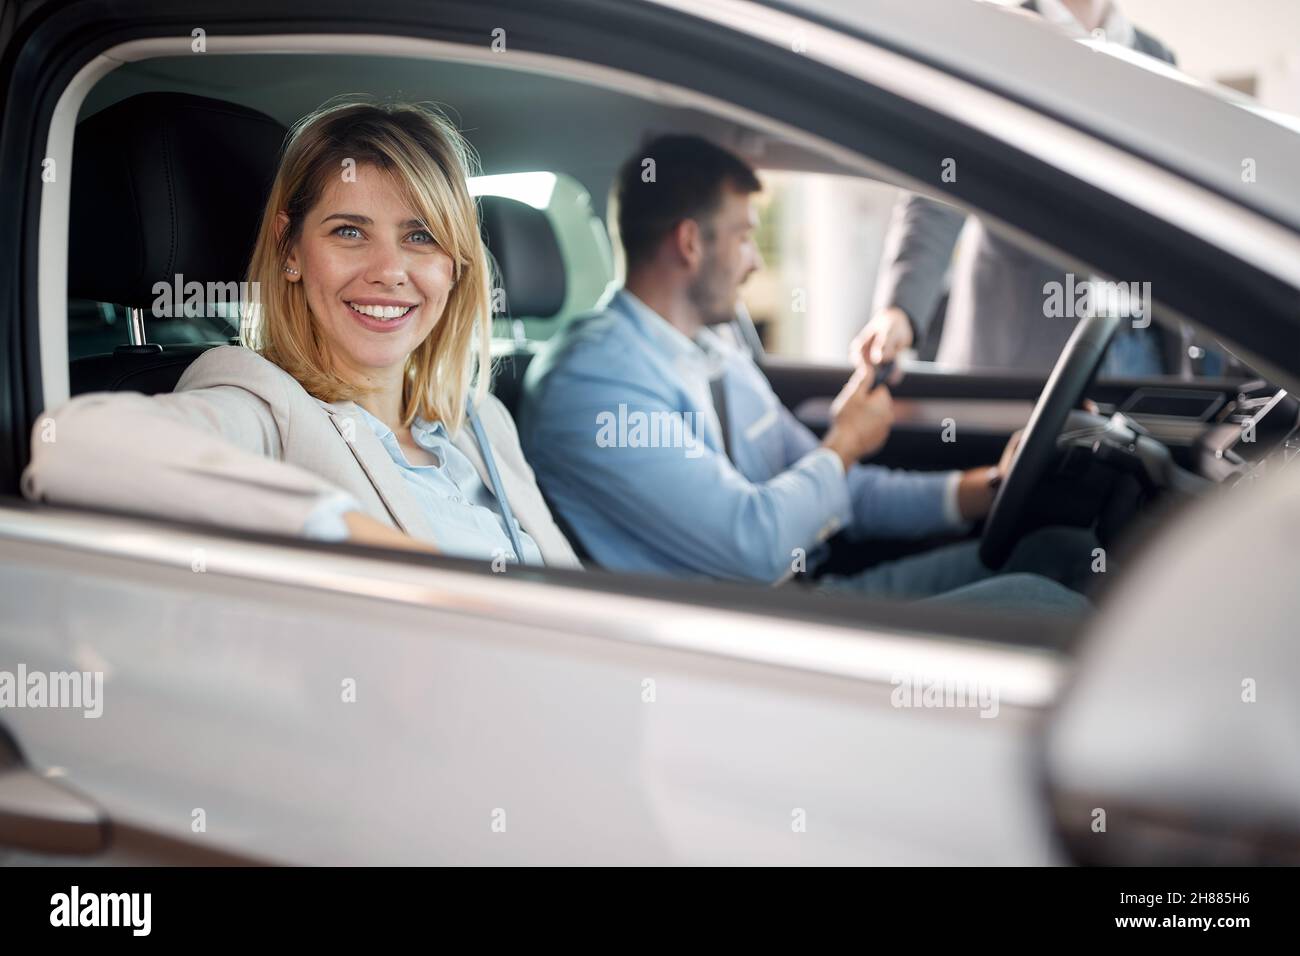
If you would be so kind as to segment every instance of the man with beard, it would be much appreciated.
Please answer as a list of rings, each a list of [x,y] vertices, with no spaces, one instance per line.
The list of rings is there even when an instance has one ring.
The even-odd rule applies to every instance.
[[[959,533],[988,512],[1002,465],[951,472],[912,472],[859,464],[883,445],[893,424],[891,395],[869,366],[858,369],[833,403],[831,428],[821,441],[783,406],[750,355],[715,330],[734,318],[740,285],[763,264],[753,238],[758,215],[752,198],[762,187],[748,164],[699,136],[664,136],[622,165],[616,187],[618,233],[626,257],[626,282],[593,314],[575,319],[534,360],[526,373],[519,425],[523,448],[557,514],[596,563],[612,570],[778,583],[803,570],[813,574],[826,553],[825,539],[841,529],[854,536],[910,538]],[[1081,610],[1088,605],[1079,594],[1036,574],[1008,573],[996,577],[978,561],[976,542],[963,542],[873,567],[853,577],[821,577],[817,585],[878,597],[917,599],[938,596],[987,604]],[[1040,571],[1060,580],[1076,580],[1080,552],[1043,533],[1026,538],[1008,565],[1008,572]],[[675,422],[651,436],[622,422]]]

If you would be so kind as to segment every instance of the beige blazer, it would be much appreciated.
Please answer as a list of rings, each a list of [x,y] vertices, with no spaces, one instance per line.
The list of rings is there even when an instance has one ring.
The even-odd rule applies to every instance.
[[[253,351],[238,345],[210,348],[187,368],[174,392],[152,396],[126,392],[99,392],[79,396],[40,418],[33,429],[31,462],[21,478],[24,495],[34,500],[111,508],[291,535],[299,535],[309,514],[325,497],[340,490],[352,495],[368,514],[419,539],[438,543],[438,531],[407,487],[405,479],[353,402],[327,403],[311,397],[291,375]],[[522,528],[534,538],[547,566],[580,567],[577,557],[553,519],[520,447],[514,423],[503,405],[491,395],[477,407],[509,504]],[[467,422],[453,441],[474,465],[488,490],[494,490],[481,452]]]

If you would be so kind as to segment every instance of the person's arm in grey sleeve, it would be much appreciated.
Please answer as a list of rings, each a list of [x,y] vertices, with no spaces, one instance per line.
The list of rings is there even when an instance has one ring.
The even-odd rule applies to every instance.
[[[917,344],[924,337],[943,290],[943,280],[966,217],[963,211],[914,194],[906,194],[895,206],[886,237],[874,300],[873,316],[890,307],[900,308],[909,318]]]

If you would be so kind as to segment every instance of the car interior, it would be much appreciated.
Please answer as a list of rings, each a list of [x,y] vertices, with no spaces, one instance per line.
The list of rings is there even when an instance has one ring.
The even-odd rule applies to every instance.
[[[483,169],[472,185],[481,198],[484,235],[505,289],[505,308],[496,317],[494,394],[514,413],[523,376],[536,350],[566,321],[592,307],[618,277],[616,255],[605,225],[608,193],[616,168],[637,144],[663,132],[698,132],[735,151],[760,169],[860,175],[806,146],[663,97],[653,100],[575,80],[475,64],[392,57],[262,54],[251,56],[166,57],[122,65],[98,83],[82,106],[75,138],[69,257],[69,353],[71,394],[102,390],[169,391],[195,357],[212,346],[238,340],[239,314],[213,316],[203,301],[173,319],[151,317],[154,277],[178,275],[201,284],[241,277],[283,136],[292,123],[335,95],[354,92],[438,104],[474,145]],[[1188,375],[1142,380],[1096,379],[1096,369],[1116,324],[1098,321],[1080,338],[1070,376],[1054,376],[1060,437],[1044,443],[1029,486],[999,535],[1007,541],[1048,523],[1092,527],[1113,559],[1139,544],[1173,506],[1223,485],[1247,481],[1293,456],[1300,402],[1232,361],[1218,377]],[[1015,370],[946,369],[921,360],[894,387],[896,424],[876,463],[924,470],[974,467],[995,462],[1012,433],[1030,420],[1046,375]],[[819,435],[828,427],[830,402],[848,375],[847,357],[839,367],[767,354],[755,326],[742,311],[732,332],[753,353],[783,403]],[[827,571],[847,572],[936,543],[889,541],[850,545],[837,539]],[[939,440],[946,421],[963,422],[963,441]]]

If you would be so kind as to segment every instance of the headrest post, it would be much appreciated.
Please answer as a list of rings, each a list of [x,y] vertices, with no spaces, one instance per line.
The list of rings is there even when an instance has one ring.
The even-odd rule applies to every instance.
[[[129,308],[129,343],[134,346],[146,344],[146,336],[143,317],[143,310],[137,306]]]

